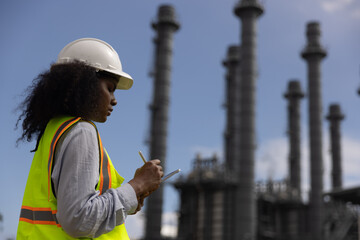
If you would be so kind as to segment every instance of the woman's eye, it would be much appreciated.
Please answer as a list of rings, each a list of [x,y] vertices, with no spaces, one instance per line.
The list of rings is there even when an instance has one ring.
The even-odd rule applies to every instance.
[[[115,90],[114,86],[108,86],[108,91],[110,92],[114,92]]]

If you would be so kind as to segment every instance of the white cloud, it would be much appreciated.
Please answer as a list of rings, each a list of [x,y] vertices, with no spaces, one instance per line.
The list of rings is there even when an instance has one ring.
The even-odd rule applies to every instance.
[[[359,185],[360,183],[360,176],[359,172],[360,168],[360,142],[354,139],[348,138],[344,138],[343,143],[343,163],[344,181],[344,185],[347,186],[352,186],[355,184]]]
[[[285,178],[285,174],[287,173],[287,160],[288,146],[286,138],[281,138],[277,139],[273,139],[262,144],[259,148],[257,154],[259,160],[256,165],[256,179],[266,180],[270,178],[273,179],[281,179]]]
[[[266,180],[270,178],[277,180],[285,179],[288,173],[288,143],[286,138],[279,138],[270,140],[260,145],[257,157],[258,160],[256,164],[256,178],[259,180]],[[360,142],[358,139],[354,139],[344,136],[343,135],[341,144],[343,175],[343,183],[344,187],[348,187],[356,185],[360,186],[360,176],[359,172],[360,168]],[[310,183],[309,172],[309,148],[308,141],[306,140],[302,142],[301,149],[301,172],[303,194],[305,198],[308,192]],[[329,137],[325,133],[323,141],[323,156],[324,178],[324,189],[325,191],[330,189],[331,179],[331,156],[329,153],[330,149],[329,144]]]
[[[355,0],[321,0],[320,4],[324,11],[325,10],[327,12],[332,13],[337,11],[342,10],[346,8],[351,5],[354,1]]]
[[[320,0],[320,5],[323,10],[328,13],[332,13],[339,12],[343,11],[344,12],[349,16],[356,19],[360,19],[360,5],[358,0]]]
[[[169,237],[173,237],[173,238],[177,236],[178,216],[179,215],[175,212],[167,212],[162,215],[162,225],[161,234],[164,236]]]

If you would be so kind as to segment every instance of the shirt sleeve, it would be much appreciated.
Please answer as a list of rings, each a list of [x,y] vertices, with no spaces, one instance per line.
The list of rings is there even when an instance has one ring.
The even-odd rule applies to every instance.
[[[63,137],[58,141],[54,166],[52,174],[52,180],[54,184],[54,190],[57,197],[57,218],[63,229],[72,237],[97,237],[112,230],[115,226],[123,224],[128,214],[134,213],[138,204],[135,192],[131,185],[127,183],[116,189],[109,189],[101,195],[95,188],[99,178],[99,152],[97,134],[95,129],[90,123],[84,122],[79,122]]]

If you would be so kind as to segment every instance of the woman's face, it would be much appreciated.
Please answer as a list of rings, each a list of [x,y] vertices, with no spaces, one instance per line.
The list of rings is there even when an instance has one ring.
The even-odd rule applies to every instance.
[[[97,104],[97,109],[89,116],[90,120],[97,122],[104,122],[106,121],[108,116],[110,116],[114,106],[118,103],[117,102],[115,98],[114,93],[115,92],[118,80],[114,78],[105,76],[107,77],[101,77],[99,78],[100,82],[99,97]]]

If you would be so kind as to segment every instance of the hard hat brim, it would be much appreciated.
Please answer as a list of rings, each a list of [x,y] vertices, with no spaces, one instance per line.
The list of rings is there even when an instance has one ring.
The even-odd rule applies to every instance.
[[[107,70],[102,70],[111,73],[117,76],[119,81],[118,82],[116,89],[118,89],[127,90],[131,88],[133,84],[133,78],[128,74],[124,72],[115,71]]]

